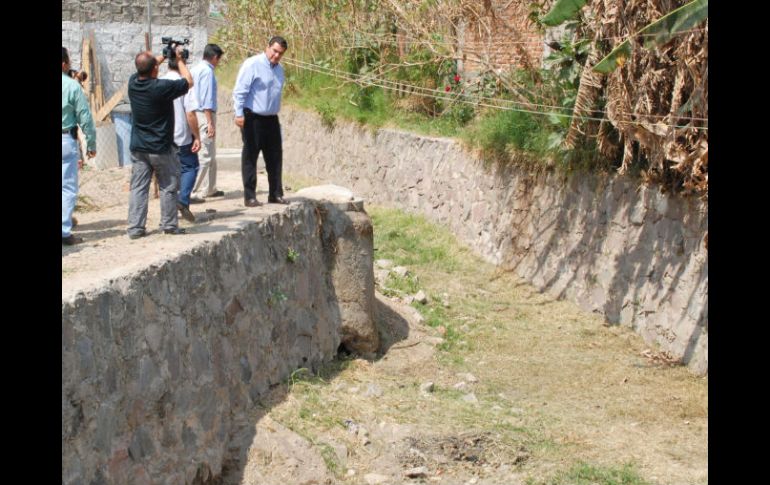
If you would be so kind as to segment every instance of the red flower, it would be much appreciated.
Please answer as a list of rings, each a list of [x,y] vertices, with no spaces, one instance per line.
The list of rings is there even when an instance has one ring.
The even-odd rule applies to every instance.
[[[446,86],[445,89],[446,92],[448,92],[452,89],[451,88],[450,86]]]
[[[454,81],[457,82],[459,82],[461,78],[459,75],[455,75],[454,77]]]

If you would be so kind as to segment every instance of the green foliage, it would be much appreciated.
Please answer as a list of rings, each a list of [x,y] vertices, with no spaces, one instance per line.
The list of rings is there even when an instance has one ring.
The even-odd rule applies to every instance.
[[[362,111],[372,111],[375,107],[375,96],[377,92],[377,88],[374,86],[356,86],[352,99],[353,103]]]
[[[309,369],[305,368],[300,368],[293,371],[290,375],[287,380],[287,384],[290,388],[297,384],[297,383],[310,380],[313,376]]]
[[[594,71],[605,74],[609,74],[617,68],[623,65],[627,59],[631,56],[632,46],[630,39],[626,39],[615,47],[609,54],[598,62],[593,68]]]
[[[576,93],[578,88],[583,65],[587,58],[590,47],[590,41],[584,39],[574,43],[571,40],[572,34],[569,33],[565,35],[560,43],[561,49],[552,51],[544,60],[545,66],[553,75],[552,79],[558,88]]]
[[[556,26],[567,20],[574,18],[578,13],[582,7],[586,4],[586,0],[557,0],[557,1],[549,12],[541,19],[541,23],[548,26]]]
[[[581,462],[571,468],[568,472],[559,474],[555,477],[549,480],[542,482],[528,481],[528,485],[649,485],[649,482],[640,477],[632,464],[626,464],[621,467],[607,467],[595,466]]]
[[[321,117],[322,125],[329,129],[333,129],[336,120],[336,116],[334,107],[328,102],[324,102],[316,106],[316,110]]]
[[[276,289],[271,292],[266,301],[267,305],[272,308],[275,305],[280,304],[284,302],[288,299],[287,295],[279,289]]]
[[[338,458],[335,451],[333,447],[326,443],[316,443],[320,451],[320,453],[328,470],[336,476],[340,475],[341,471],[341,467],[338,461]]]
[[[473,106],[467,103],[461,102],[452,104],[447,114],[459,126],[464,126],[470,122],[475,116],[475,110]]]
[[[430,272],[442,272],[448,275],[466,269],[467,260],[464,256],[468,253],[467,248],[460,248],[449,231],[428,221],[424,217],[405,213],[399,210],[374,207],[369,210],[374,229],[374,244],[377,257],[393,260],[395,264],[407,266],[410,272],[404,277],[400,278],[391,274],[385,282],[385,286],[397,291],[390,296],[412,295],[423,289],[418,276],[423,269]],[[453,350],[462,336],[455,327],[457,322],[450,318],[439,297],[433,296],[424,304],[417,302],[411,303],[425,319],[425,324],[433,328],[444,327],[444,342],[439,348],[445,351]]]
[[[365,74],[369,72],[371,68],[376,66],[380,60],[380,49],[377,43],[368,39],[363,38],[357,31],[354,36],[353,46],[348,49],[344,62],[347,71],[354,74]]]
[[[541,116],[521,111],[503,110],[489,113],[475,124],[463,135],[463,139],[471,146],[479,150],[486,159],[501,162],[508,161],[518,152],[530,153],[530,161],[532,156],[546,158],[553,153],[551,136],[554,131],[547,119]]]
[[[378,0],[316,1],[289,2],[280,9],[275,9],[272,0],[233,0],[224,13],[228,27],[217,32],[216,37],[226,51],[226,65],[219,69],[221,79],[234,80],[237,69],[245,55],[261,51],[270,32],[282,32],[290,41],[290,58],[336,71],[328,74],[301,69],[286,63],[286,101],[319,113],[322,125],[331,130],[340,119],[351,120],[374,129],[387,125],[427,135],[464,138],[488,159],[500,163],[534,162],[539,158],[550,164],[553,157],[566,157],[562,147],[568,128],[568,118],[558,114],[569,113],[574,104],[579,80],[588,47],[586,42],[573,43],[568,35],[561,43],[563,48],[550,55],[547,70],[517,70],[505,75],[488,72],[474,79],[459,79],[450,39],[436,20],[444,3],[436,0],[417,2],[401,11],[392,4]],[[553,105],[567,109],[551,115],[503,112],[485,107],[479,96],[532,103],[536,112]],[[571,9],[570,18],[586,3],[575,0],[571,2],[559,1],[547,18],[552,18],[559,9]],[[401,85],[393,90],[370,84],[370,80],[387,80]],[[397,32],[403,32],[409,40],[403,45],[391,41]],[[533,2],[532,15],[545,4]],[[574,22],[567,25],[569,33],[574,31]]]
[[[379,258],[385,258],[392,259],[396,265],[412,266],[427,265],[450,272],[457,269],[458,261],[453,255],[448,247],[452,240],[451,232],[431,224],[422,217],[388,209],[382,209],[370,212],[375,229],[374,236],[374,244]]]
[[[695,0],[667,14],[642,29],[639,34],[645,35],[644,40],[644,48],[651,48],[655,46],[661,46],[671,40],[677,33],[685,31],[694,27],[708,18],[708,0]]]
[[[287,258],[286,256],[287,261],[291,263],[295,263],[299,257],[299,253],[295,250],[292,248],[288,248],[287,253]]]

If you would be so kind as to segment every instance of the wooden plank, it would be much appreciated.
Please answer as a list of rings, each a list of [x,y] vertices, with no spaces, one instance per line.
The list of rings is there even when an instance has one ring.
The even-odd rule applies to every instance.
[[[88,38],[84,36],[82,44],[81,57],[81,70],[85,72],[88,76],[87,82],[85,83],[84,90],[86,97],[90,102],[91,89],[92,77],[90,65],[90,42]]]
[[[96,105],[95,107],[97,112],[100,111],[104,104],[104,99],[102,86],[99,83],[95,88],[95,97]]]
[[[96,110],[98,110],[104,103],[103,91],[101,75],[101,69],[96,50],[96,44],[93,29],[90,33],[91,50],[94,68],[94,77],[96,96],[96,104],[97,102]]]
[[[126,81],[121,87],[97,112],[94,118],[95,122],[99,122],[103,120],[108,117],[110,113],[120,102],[127,93],[128,84]]]
[[[149,34],[150,33],[146,32],[144,33],[145,41],[145,50],[150,51],[151,51],[151,48]]]

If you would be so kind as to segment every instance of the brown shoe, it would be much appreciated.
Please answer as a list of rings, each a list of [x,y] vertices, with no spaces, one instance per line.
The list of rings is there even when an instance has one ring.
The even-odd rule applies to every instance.
[[[177,203],[178,209],[183,218],[184,219],[189,222],[194,223],[196,219],[194,214],[190,211],[188,206],[186,206],[181,203]]]
[[[269,197],[268,199],[268,203],[279,204],[289,204],[288,200],[287,202],[283,197]]]
[[[256,198],[254,199],[250,199],[245,201],[245,206],[248,207],[257,207],[262,205]]]
[[[73,216],[71,219],[71,227],[73,228],[77,226],[78,224],[78,220]]]
[[[62,237],[62,244],[70,246],[73,245],[78,244],[83,242],[83,238],[77,237],[71,234],[67,237]]]

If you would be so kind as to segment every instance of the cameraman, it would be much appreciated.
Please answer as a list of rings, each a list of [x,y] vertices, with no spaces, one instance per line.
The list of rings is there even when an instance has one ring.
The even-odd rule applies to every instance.
[[[128,83],[128,91],[132,114],[132,129],[130,147],[132,166],[127,234],[132,240],[145,236],[149,191],[152,174],[156,174],[160,191],[161,218],[160,225],[165,234],[184,234],[185,230],[178,227],[177,205],[180,173],[180,166],[176,158],[174,143],[174,99],[187,93],[193,83],[192,77],[186,65],[182,45],[170,45],[178,62],[178,69],[182,79],[174,80],[158,79],[159,65],[166,59],[164,55],[155,56],[149,51],[139,53],[135,59],[136,73],[131,76]]]

